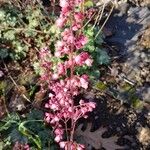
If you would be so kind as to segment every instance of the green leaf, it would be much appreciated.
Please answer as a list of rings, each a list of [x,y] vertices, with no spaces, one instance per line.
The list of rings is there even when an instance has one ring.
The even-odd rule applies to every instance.
[[[34,28],[38,26],[39,25],[39,21],[36,19],[33,19],[29,20],[29,28]]]
[[[6,20],[5,19],[5,15],[6,15],[4,10],[0,10],[0,21]]]
[[[33,65],[34,70],[36,74],[41,75],[42,73],[42,69],[40,69],[40,65],[39,62],[34,62]]]
[[[100,71],[96,69],[91,71],[90,72],[90,76],[92,80],[94,79],[98,79],[100,76]]]
[[[8,116],[1,121],[0,124],[0,132],[5,131],[3,130],[7,130],[11,127],[13,126],[11,125],[18,124],[20,120],[20,119],[18,115],[14,113],[13,113],[9,116]]]
[[[15,33],[17,33],[13,30],[8,30],[8,31],[4,33],[4,38],[8,40],[14,40],[15,38]]]
[[[27,116],[27,120],[42,120],[44,116],[44,113],[42,111],[35,109],[31,111]]]
[[[35,37],[37,34],[37,32],[33,31],[29,26],[27,31],[26,29],[25,36],[26,37]]]
[[[26,137],[24,136],[15,128],[16,129],[13,129],[9,135],[7,135],[11,137],[11,141],[15,143],[17,141],[19,141],[21,143],[27,143],[28,141]]]
[[[106,51],[99,49],[96,50],[97,53],[96,60],[99,65],[105,64],[109,64],[110,61],[110,57],[108,55]]]
[[[28,123],[26,124],[26,128],[27,128],[33,132],[34,134],[38,135],[41,141],[42,147],[42,149],[46,148],[48,144],[49,143],[53,143],[54,145],[54,136],[53,136],[51,128],[47,128],[44,123],[37,120],[41,120],[39,119],[43,120],[44,115],[42,111],[35,109],[31,111],[27,116]],[[35,126],[35,121],[36,123],[36,129]]]
[[[8,57],[9,53],[8,55],[8,49],[4,48],[1,48],[0,51],[0,58],[2,59],[6,59],[4,58]]]
[[[25,127],[25,124],[29,122],[30,121],[25,121],[21,123],[20,124],[18,128],[18,130],[30,140],[31,140],[35,143],[39,150],[41,150],[41,146],[42,144],[40,139],[38,135],[37,135],[33,132]]]
[[[52,25],[50,28],[50,32],[54,34],[54,33],[58,33],[56,34],[60,33],[60,29],[55,25]]]
[[[104,91],[108,88],[107,85],[100,81],[96,83],[95,86],[96,89],[102,91]]]
[[[94,5],[92,0],[87,0],[84,2],[84,6],[87,7],[92,7]]]
[[[90,37],[94,36],[94,32],[92,28],[90,27],[92,26],[87,26],[89,27],[85,30],[85,34],[89,37]]]
[[[0,150],[3,150],[4,142],[0,141]]]

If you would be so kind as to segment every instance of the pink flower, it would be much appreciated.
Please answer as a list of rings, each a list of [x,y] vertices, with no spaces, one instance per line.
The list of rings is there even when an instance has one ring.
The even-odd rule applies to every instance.
[[[66,144],[67,143],[63,141],[59,143],[60,147],[60,148],[64,148]]]
[[[61,50],[63,46],[64,47],[65,46],[65,42],[63,41],[57,41],[55,46],[57,50]]]
[[[65,46],[62,51],[66,54],[68,54],[70,52],[70,48],[66,46]]]
[[[85,18],[84,17],[83,13],[79,12],[76,12],[74,15],[75,21],[78,22],[83,22],[81,21]]]
[[[69,68],[75,63],[71,60],[67,60],[69,61],[65,61],[65,67],[68,68]]]
[[[83,66],[81,65],[85,64],[85,61],[86,63],[86,64],[90,65],[91,62],[89,62],[89,58],[90,60],[89,55],[87,52],[83,52],[81,53],[74,58],[76,65]],[[87,63],[86,61],[87,60]]]
[[[61,17],[57,19],[56,22],[57,27],[62,28],[66,22],[66,18],[62,17]]]
[[[71,30],[69,29],[65,29],[63,33],[62,31],[62,34],[61,34],[63,38],[63,40],[69,44],[73,44],[75,40],[75,38]]]
[[[0,76],[1,78],[4,74],[0,69]]]
[[[58,71],[59,76],[60,75],[64,75],[66,72],[65,67],[61,62],[60,65],[59,63],[57,69]]]
[[[13,147],[12,150],[30,150],[30,148],[28,144],[22,144],[17,141]]]
[[[45,120],[48,124],[50,122],[50,118],[47,114],[47,117],[45,114]]]
[[[71,7],[69,6],[67,7],[62,7],[61,12],[63,16],[68,17],[70,13],[71,9]]]
[[[60,0],[60,4],[58,4],[62,7],[68,7],[69,5],[69,1],[67,0]]]
[[[83,46],[87,44],[88,40],[88,38],[86,36],[82,35],[79,37],[81,43]]]
[[[64,41],[67,41],[68,38],[72,33],[70,29],[65,29],[64,32],[61,33],[61,35]]]
[[[57,135],[62,135],[63,133],[62,129],[58,128],[53,132]]]
[[[81,29],[81,24],[79,23],[74,23],[72,27],[73,32],[74,31],[78,31],[77,30]]]
[[[89,58],[85,60],[85,64],[88,66],[92,66],[93,60]]]
[[[64,142],[60,142],[60,147],[66,149],[64,150],[68,150],[68,147],[70,147],[70,150],[84,150],[85,149],[84,145],[76,143],[77,142],[64,141],[66,142],[62,141]]]
[[[80,35],[76,40],[76,41],[75,45],[77,49],[80,49],[84,47],[85,45],[86,43],[87,45],[88,39],[88,38],[83,35]]]
[[[59,51],[56,51],[55,54],[56,57],[59,57],[63,54]]]
[[[60,136],[56,136],[54,140],[57,142],[60,142],[61,138]]]
[[[79,104],[81,105],[85,103],[84,100],[80,100]]]
[[[83,87],[85,89],[89,88],[88,87],[88,81],[83,77],[81,77],[80,80],[81,87]]]
[[[78,119],[83,117],[85,118],[87,117],[87,113],[92,111],[95,107],[95,103],[91,102],[85,102],[84,100],[80,100],[79,103],[75,102],[74,97],[80,94],[81,88],[88,89],[88,84],[89,77],[85,74],[81,75],[77,75],[75,71],[77,66],[82,66],[84,65],[91,66],[93,61],[89,53],[81,50],[88,42],[88,38],[84,35],[82,30],[78,31],[80,29],[82,29],[83,22],[86,16],[85,13],[80,10],[79,7],[84,0],[59,0],[60,4],[61,10],[59,18],[56,21],[56,25],[63,30],[61,33],[60,37],[56,37],[61,40],[56,42],[55,47],[52,51],[52,53],[46,48],[41,49],[40,56],[40,68],[42,72],[40,80],[41,82],[40,84],[43,91],[50,91],[49,97],[49,101],[45,104],[45,108],[50,109],[45,114],[45,121],[51,125],[53,129],[55,136],[55,141],[59,143],[60,147],[66,150],[69,148],[71,150],[82,150],[86,148],[82,145],[77,143],[70,138],[71,134],[72,136],[73,127],[68,127],[70,126],[65,127],[66,124],[69,125],[69,122],[74,122],[75,124]],[[64,131],[68,133],[68,141],[62,141],[63,139]]]
[[[60,76],[56,73],[55,72],[52,76],[53,81],[54,80],[57,80],[59,77]]]
[[[76,5],[78,5],[84,1],[82,0],[74,0]]]

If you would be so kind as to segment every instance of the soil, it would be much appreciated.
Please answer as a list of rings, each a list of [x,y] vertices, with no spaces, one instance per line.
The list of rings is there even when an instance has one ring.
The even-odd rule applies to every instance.
[[[98,91],[91,91],[85,94],[84,93],[84,97],[91,100],[96,102],[97,106],[95,112],[91,116],[89,122],[92,122],[92,131],[96,133],[96,129],[98,132],[100,127],[108,128],[107,129],[102,136],[107,139],[114,136],[114,135],[118,136],[117,144],[123,146],[127,150],[146,150],[150,149],[150,88],[149,84],[150,78],[149,66],[150,34],[150,18],[149,1],[130,1],[133,3],[120,3],[120,6],[113,13],[107,22],[105,27],[103,31],[105,35],[105,40],[104,47],[108,50],[110,55],[112,59],[111,67],[105,67],[101,66],[101,71],[104,75],[99,79],[107,85],[106,90],[99,89]],[[140,107],[136,107],[131,104],[130,94],[122,89],[122,88],[126,83],[135,89],[134,91],[137,95],[139,102]],[[119,96],[113,96],[114,90]],[[126,6],[127,10],[121,9]],[[86,131],[86,126],[82,129]],[[111,85],[112,83],[113,89],[109,85]]]
[[[150,12],[148,8],[149,7],[135,7],[131,5],[128,9],[127,13],[122,13],[122,8],[121,10],[116,12],[111,16],[106,25],[106,29],[107,28],[112,31],[113,35],[111,36],[106,37],[105,42],[111,47],[110,52],[111,56],[115,59],[114,63],[118,62],[118,65],[120,69],[119,75],[121,75],[125,77],[130,81],[131,81],[136,84],[137,91],[139,94],[141,99],[147,102],[150,102],[150,94],[149,83],[150,79],[149,64],[149,41],[150,19]]]

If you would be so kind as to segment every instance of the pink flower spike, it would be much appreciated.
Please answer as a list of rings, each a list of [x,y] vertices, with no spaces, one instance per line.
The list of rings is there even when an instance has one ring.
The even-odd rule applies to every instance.
[[[82,117],[87,118],[87,114],[95,108],[96,104],[93,102],[85,102],[84,100],[76,101],[76,97],[79,96],[80,92],[83,89],[81,88],[88,89],[89,79],[88,75],[81,73],[84,75],[80,75],[75,71],[81,66],[92,66],[92,58],[89,53],[85,51],[85,46],[88,42],[88,38],[86,37],[82,28],[84,24],[85,19],[87,10],[83,11],[79,8],[84,0],[60,0],[59,3],[61,8],[59,18],[56,19],[55,23],[57,27],[59,27],[60,34],[54,36],[54,41],[53,39],[47,42],[48,47],[42,48],[39,55],[39,61],[41,72],[40,77],[40,81],[41,91],[45,92],[49,92],[49,101],[45,105],[46,111],[44,119],[53,129],[55,135],[54,139],[59,145],[61,149],[68,150],[68,145],[70,150],[83,150],[85,149],[84,145],[79,144],[70,137],[73,137],[73,127],[75,123]],[[51,46],[51,42],[53,45],[53,41],[55,47],[51,50],[47,49]],[[68,141],[64,141],[65,136],[66,132],[68,136]],[[71,125],[70,127],[70,122],[72,122]]]

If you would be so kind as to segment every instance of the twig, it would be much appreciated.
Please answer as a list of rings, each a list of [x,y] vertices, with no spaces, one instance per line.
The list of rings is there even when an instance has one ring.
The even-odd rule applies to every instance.
[[[9,77],[13,83],[17,88],[19,91],[19,88],[17,84],[10,74],[7,66],[3,60],[3,63],[5,67],[5,68],[7,71],[9,75]],[[31,102],[31,100],[27,98],[25,94],[21,94],[23,95],[21,96],[29,102]]]
[[[96,12],[94,12],[90,19],[85,23],[81,29],[84,29],[92,19],[96,14]]]
[[[102,10],[100,9],[96,18],[96,20],[92,28],[93,30],[98,22],[98,19],[101,20],[102,15],[104,11],[105,5],[105,3],[102,8]]]
[[[105,20],[103,24],[97,34],[96,33],[95,39],[96,39],[102,30],[109,18],[114,8],[114,3],[109,13],[107,18]]]
[[[25,31],[30,30],[37,32],[38,33],[42,33],[43,35],[44,31],[43,33],[42,31],[30,28],[31,29],[21,28],[16,28],[8,27],[0,26],[0,29],[10,30],[8,29],[12,30],[21,31]]]
[[[10,117],[10,114],[7,107],[5,97],[1,97],[1,98],[4,103],[4,107],[6,112],[9,117]]]
[[[118,78],[124,79],[122,80],[129,84],[133,86],[135,86],[135,82],[128,79],[125,75],[121,74],[116,76],[120,77]],[[112,68],[110,67],[108,67],[110,70],[111,72]]]

